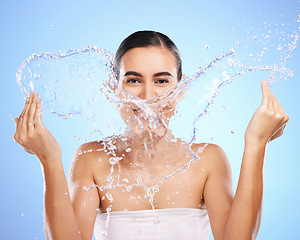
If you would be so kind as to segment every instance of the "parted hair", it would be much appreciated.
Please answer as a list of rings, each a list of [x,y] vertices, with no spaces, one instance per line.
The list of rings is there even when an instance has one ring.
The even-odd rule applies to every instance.
[[[149,47],[153,46],[158,47],[164,47],[168,49],[173,53],[176,58],[177,62],[177,69],[178,81],[180,81],[182,74],[182,63],[179,51],[177,47],[171,39],[162,33],[153,31],[146,30],[144,31],[138,31],[130,35],[122,41],[118,49],[117,49],[114,61],[113,70],[116,79],[119,80],[120,64],[121,59],[124,54],[131,49],[139,47]]]

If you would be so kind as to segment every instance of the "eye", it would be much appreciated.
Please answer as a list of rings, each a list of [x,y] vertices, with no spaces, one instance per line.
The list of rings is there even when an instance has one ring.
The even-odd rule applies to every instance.
[[[157,79],[155,82],[155,83],[160,84],[165,84],[169,83],[169,80],[167,79]]]
[[[124,82],[131,84],[137,84],[142,82],[138,79],[135,79],[131,78],[129,79],[128,79]]]

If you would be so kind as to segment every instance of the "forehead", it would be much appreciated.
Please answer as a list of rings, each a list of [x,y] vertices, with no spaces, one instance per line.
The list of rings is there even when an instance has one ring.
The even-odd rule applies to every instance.
[[[168,49],[164,47],[156,47],[150,46],[152,47],[140,47],[131,49],[124,54],[121,59],[120,66],[120,71],[126,71],[130,70],[141,71],[143,70],[172,71],[177,69],[177,63],[176,58],[172,52]]]

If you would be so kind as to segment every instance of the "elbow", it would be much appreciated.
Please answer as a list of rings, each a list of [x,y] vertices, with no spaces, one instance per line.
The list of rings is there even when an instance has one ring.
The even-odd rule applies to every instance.
[[[242,231],[238,229],[234,229],[229,232],[230,231],[224,231],[220,238],[215,238],[215,240],[255,240],[258,234],[258,231],[259,227],[253,231]]]

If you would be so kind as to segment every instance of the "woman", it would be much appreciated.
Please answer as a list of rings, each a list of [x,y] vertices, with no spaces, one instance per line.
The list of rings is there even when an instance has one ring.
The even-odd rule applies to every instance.
[[[20,117],[15,119],[16,131],[14,138],[27,152],[37,155],[42,165],[45,183],[45,205],[44,225],[47,239],[92,239],[94,224],[96,239],[208,239],[210,225],[215,239],[252,239],[256,237],[260,225],[263,188],[263,166],[266,146],[268,142],[282,135],[288,117],[268,87],[266,81],[262,81],[263,101],[252,117],[245,134],[245,146],[238,186],[235,195],[233,193],[230,166],[226,156],[220,147],[212,144],[193,144],[188,155],[184,143],[179,140],[173,143],[166,140],[171,134],[169,130],[158,127],[151,129],[147,116],[143,116],[137,120],[134,116],[144,115],[138,107],[131,107],[132,111],[128,111],[125,104],[120,109],[120,113],[126,120],[129,129],[125,134],[126,140],[116,137],[111,139],[110,143],[98,141],[84,144],[78,148],[74,156],[69,175],[69,188],[65,178],[61,157],[61,150],[55,139],[43,125],[41,117],[41,101],[36,93],[30,93]],[[168,37],[160,33],[149,31],[141,31],[131,35],[122,42],[116,54],[114,66],[114,72],[118,81],[117,94],[121,97],[125,90],[130,94],[142,99],[149,100],[174,86],[181,78],[181,60],[176,46]],[[194,152],[200,160],[190,164],[189,169],[158,185],[160,191],[145,192],[145,187],[158,183],[162,176],[168,175],[191,159]],[[129,189],[108,185],[116,178],[135,186]],[[162,107],[159,112],[162,121],[166,123],[172,114],[168,107]],[[105,222],[105,211],[110,212],[110,222]],[[86,191],[82,189],[95,185],[99,186]],[[122,169],[121,174],[116,174],[116,169]],[[152,211],[153,207],[158,210]],[[138,183],[134,184],[136,178]]]

